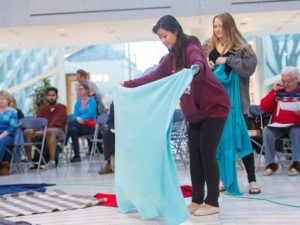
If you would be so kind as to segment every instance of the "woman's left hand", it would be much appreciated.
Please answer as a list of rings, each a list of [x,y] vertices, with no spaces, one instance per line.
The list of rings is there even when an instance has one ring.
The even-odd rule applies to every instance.
[[[198,74],[200,70],[199,66],[195,71],[194,75]]]
[[[226,57],[219,57],[217,58],[215,63],[218,64],[225,64],[226,62]]]
[[[78,117],[76,119],[78,123],[83,124],[84,124],[84,120],[82,118]]]

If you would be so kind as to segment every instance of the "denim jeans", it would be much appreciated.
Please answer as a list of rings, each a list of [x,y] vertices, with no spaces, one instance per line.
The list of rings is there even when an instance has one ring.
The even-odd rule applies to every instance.
[[[265,155],[265,160],[267,164],[274,163],[275,161],[275,140],[284,136],[285,135],[289,135],[287,136],[291,139],[292,145],[292,160],[295,161],[299,162],[300,160],[300,127],[298,126],[293,126],[295,127],[283,128],[275,128],[265,127],[263,130],[263,139]]]

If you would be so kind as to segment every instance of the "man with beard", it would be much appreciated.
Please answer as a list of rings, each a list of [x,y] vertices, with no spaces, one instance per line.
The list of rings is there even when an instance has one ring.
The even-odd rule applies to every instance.
[[[49,160],[46,166],[48,168],[55,168],[55,155],[57,140],[63,140],[65,135],[64,131],[66,126],[67,120],[67,111],[66,106],[57,102],[58,96],[58,92],[57,88],[53,87],[49,87],[46,92],[47,96],[47,100],[48,104],[42,105],[39,109],[37,113],[37,117],[42,117],[48,119],[48,125],[47,130],[46,141],[49,152]],[[24,137],[26,142],[30,142],[33,139],[38,139],[42,136],[42,132],[37,130],[28,129],[24,131]],[[31,146],[26,146],[25,149],[28,161],[32,161],[32,151]],[[34,169],[33,163],[29,168]]]

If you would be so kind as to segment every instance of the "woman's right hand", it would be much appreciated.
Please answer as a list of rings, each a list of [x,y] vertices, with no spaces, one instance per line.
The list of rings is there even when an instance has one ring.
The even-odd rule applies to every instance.
[[[124,81],[122,81],[118,83],[120,84],[120,85],[124,87]]]
[[[284,88],[282,81],[281,80],[276,82],[275,82],[273,86],[273,90],[277,92],[278,91]]]
[[[214,64],[213,61],[209,60],[208,56],[207,58],[207,62],[209,67],[212,69],[214,68]]]

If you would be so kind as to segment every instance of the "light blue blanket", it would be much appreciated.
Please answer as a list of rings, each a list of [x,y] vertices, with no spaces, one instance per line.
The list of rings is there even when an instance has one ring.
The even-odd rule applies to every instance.
[[[176,166],[170,148],[170,136],[171,122],[175,107],[184,91],[190,83],[196,68],[191,69],[185,69],[175,74],[145,85],[134,88],[125,88],[121,86],[116,86],[114,90],[116,151],[115,155],[116,159],[116,169],[115,174],[117,199],[119,210],[123,213],[128,213],[136,209],[142,219],[151,219],[161,217],[165,217],[168,224],[176,225],[182,223],[188,218],[189,214],[182,194],[180,188],[176,172]]]
[[[226,191],[234,195],[240,195],[242,194],[239,190],[236,171],[236,159],[238,156],[242,158],[248,155],[253,151],[248,131],[242,111],[240,97],[239,76],[236,72],[232,70],[229,75],[226,75],[225,70],[225,65],[224,64],[220,65],[216,65],[214,70],[214,74],[219,81],[223,84],[229,96],[230,100],[230,111],[226,122],[224,128],[217,150],[217,159],[219,164],[220,172],[220,177],[225,187]]]

